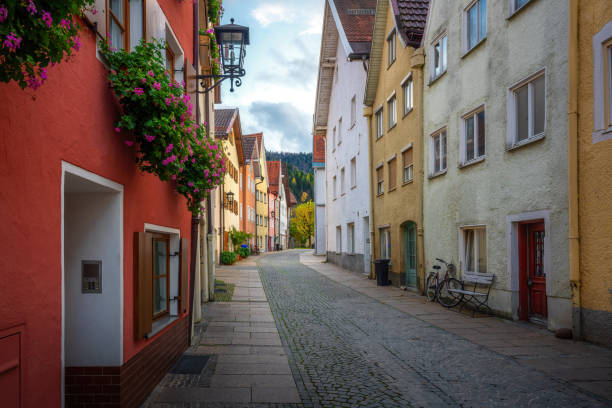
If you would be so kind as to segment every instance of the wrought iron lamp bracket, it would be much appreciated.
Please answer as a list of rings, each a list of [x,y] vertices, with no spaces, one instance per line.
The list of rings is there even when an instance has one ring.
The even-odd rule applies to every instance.
[[[244,69],[242,69],[236,74],[234,73],[226,75],[196,75],[196,80],[200,80],[200,86],[204,89],[201,91],[197,91],[197,93],[201,94],[209,92],[221,84],[225,79],[230,79],[231,83],[230,92],[234,92],[234,85],[239,88],[242,84],[242,78],[246,73]],[[211,78],[215,79],[215,83],[209,87],[206,86],[205,80]]]

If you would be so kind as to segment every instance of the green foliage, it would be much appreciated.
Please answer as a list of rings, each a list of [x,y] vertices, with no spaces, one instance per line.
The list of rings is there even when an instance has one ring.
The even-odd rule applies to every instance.
[[[252,234],[248,233],[238,230],[234,227],[232,227],[232,228],[228,235],[234,247],[235,248],[246,242],[252,237]]]
[[[314,233],[314,203],[310,200],[309,202],[298,205],[295,211],[295,215],[290,222],[290,234],[294,239],[296,243],[300,243],[303,247],[305,242],[308,242],[308,247],[311,247],[311,239]]]
[[[302,203],[306,202],[313,196],[314,184],[314,179],[310,173],[305,173],[288,163],[287,168],[288,176],[290,181],[289,183],[289,187],[291,191],[298,201],[298,203]]]
[[[223,14],[222,0],[208,0],[208,17],[210,22],[214,24],[218,24],[220,21]]]
[[[286,164],[291,165],[305,173],[311,173],[313,168],[312,167],[312,153],[300,152],[301,153],[291,152],[284,152],[266,151],[266,159],[272,161],[276,160],[280,160]]]
[[[249,248],[238,247],[235,251],[235,252],[243,258],[248,258],[246,257],[250,256],[251,252]]]
[[[166,71],[163,56],[165,49],[165,42],[154,40],[148,43],[143,41],[131,52],[112,49],[107,42],[101,42],[100,51],[110,67],[109,82],[121,106],[121,114],[115,128],[115,132],[121,132],[126,137],[124,142],[128,147],[135,146],[137,150],[136,162],[141,170],[157,175],[163,181],[176,180],[176,190],[186,197],[190,211],[196,216],[202,211],[201,203],[206,197],[207,193],[221,183],[226,170],[222,144],[211,138],[207,138],[203,127],[197,124],[193,118],[193,107],[189,95],[185,94],[184,86],[171,79]]]
[[[227,251],[223,251],[225,252],[221,252],[221,263],[225,265],[229,265],[233,264],[237,261],[238,257],[238,256],[235,252]]]
[[[69,57],[79,50],[81,44],[78,35],[81,27],[76,23],[75,18],[81,16],[83,9],[93,4],[93,0],[5,0],[0,3],[0,68],[0,82],[16,81],[22,89],[28,87],[34,90],[38,89],[47,78],[47,67],[61,62]]]
[[[220,62],[219,58],[220,54],[219,48],[214,31],[215,30],[211,28],[207,30],[199,30],[199,34],[209,37],[210,41],[209,40],[212,63],[212,72],[214,76],[218,77],[221,75]]]

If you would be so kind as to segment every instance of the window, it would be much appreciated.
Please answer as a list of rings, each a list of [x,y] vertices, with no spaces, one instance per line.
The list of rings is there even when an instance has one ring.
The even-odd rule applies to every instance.
[[[333,151],[335,151],[336,141],[336,127],[334,127],[333,130],[333,136],[332,143],[333,141],[332,147]]]
[[[462,230],[463,238],[463,257],[464,271],[482,273],[487,273],[486,248],[486,231],[485,227],[478,227],[476,228],[465,228]]]
[[[336,229],[336,253],[341,253],[342,249],[341,229],[341,226],[337,226]]]
[[[431,138],[431,147],[430,145],[431,154],[430,167],[431,175],[435,175],[445,171],[447,166],[447,146],[446,128],[434,134]]]
[[[116,49],[129,49],[129,37],[126,33],[126,30],[129,26],[129,19],[128,0],[108,0],[108,21],[107,25],[111,43]]]
[[[377,183],[377,195],[380,195],[384,193],[384,177],[383,172],[384,170],[382,165],[381,165],[376,169]]]
[[[388,56],[388,66],[389,66],[395,61],[396,55],[396,34],[395,30],[392,30],[392,31],[387,38]]]
[[[413,155],[412,146],[402,152],[403,170],[403,184],[413,180]]]
[[[391,251],[390,232],[390,228],[379,228],[380,248],[380,259],[391,259]]]
[[[333,198],[336,199],[337,197],[337,180],[336,176],[333,176],[333,185],[332,189],[333,193]]]
[[[356,157],[353,157],[351,160],[350,167],[350,171],[351,171],[350,175],[351,179],[351,188],[356,187]]]
[[[485,113],[483,108],[478,108],[480,109],[463,117],[463,124],[461,157],[462,163],[467,163],[473,160],[484,157],[485,153]]]
[[[347,226],[347,253],[352,254],[356,253],[355,252],[355,246],[354,227],[354,223],[348,223]]]
[[[239,216],[241,220],[243,217],[242,211],[242,207],[243,206],[239,207]]]
[[[145,29],[146,25],[146,0],[129,0],[129,19],[130,41],[130,50],[133,51],[137,45],[139,45],[140,40],[146,37]]]
[[[356,95],[354,95],[351,100],[351,109],[350,118],[351,122],[350,124],[352,128],[355,124],[356,122]]]
[[[545,125],[545,74],[541,72],[511,89],[510,93],[511,99],[508,106],[509,110],[508,128],[510,146],[516,145],[521,143],[544,135]]]
[[[464,12],[465,51],[472,49],[477,44],[486,37],[486,0],[477,0],[467,9]]]
[[[612,21],[609,21],[599,32],[594,35],[592,39],[593,53],[593,98],[594,102],[593,109],[593,127],[592,142],[597,143],[606,140],[612,139]]]
[[[388,161],[388,191],[389,191],[393,190],[396,186],[396,172],[397,170],[396,159],[394,156],[392,159]]]
[[[160,234],[155,234],[153,240],[153,319],[158,318],[168,313],[169,309],[169,271],[170,267],[169,256],[169,250],[170,242],[169,238]]]
[[[346,190],[345,187],[345,169],[344,166],[341,170],[340,180],[341,188],[341,194],[344,195]]]
[[[383,111],[381,107],[376,113],[375,115],[376,121],[376,135],[377,139],[381,138],[383,135]]]
[[[512,14],[519,10],[520,9],[531,0],[510,0],[511,7],[510,14]]]
[[[396,97],[394,93],[387,102],[388,106],[388,121],[389,129],[393,128],[396,124],[397,122],[396,101]]]
[[[403,104],[403,110],[404,115],[408,114],[413,108],[413,81],[410,75],[402,84],[403,98],[404,103]]]
[[[342,118],[339,118],[338,127],[338,145],[341,144],[342,140]]]
[[[607,108],[606,112],[608,116],[605,124],[609,127],[612,126],[612,42],[610,42],[606,48],[607,58],[606,71],[607,69],[607,75],[604,76],[607,78],[607,85],[605,88],[607,93],[606,100]]]
[[[447,63],[447,37],[446,33],[434,42],[432,46],[431,59],[430,64],[431,68],[430,76],[432,81],[439,77],[446,71]]]

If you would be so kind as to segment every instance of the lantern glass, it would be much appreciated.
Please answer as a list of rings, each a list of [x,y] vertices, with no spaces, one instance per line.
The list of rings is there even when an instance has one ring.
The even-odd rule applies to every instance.
[[[246,47],[249,43],[249,28],[235,24],[232,18],[230,24],[215,27],[216,37],[220,47],[221,53],[221,60],[223,67],[224,75],[235,75],[239,74],[243,67],[244,58],[246,54]]]

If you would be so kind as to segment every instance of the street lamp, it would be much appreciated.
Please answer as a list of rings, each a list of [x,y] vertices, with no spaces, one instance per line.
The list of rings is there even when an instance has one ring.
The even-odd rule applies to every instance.
[[[197,75],[196,78],[202,80],[201,85],[204,89],[203,93],[207,93],[213,89],[226,79],[230,79],[231,83],[230,91],[234,92],[234,82],[237,87],[242,85],[242,78],[246,73],[243,67],[246,50],[246,45],[250,44],[248,27],[235,24],[233,17],[230,24],[222,25],[214,27],[215,35],[220,51],[220,56],[222,67],[222,74],[218,76],[212,75]],[[215,84],[207,88],[205,84],[204,79],[215,78]]]

